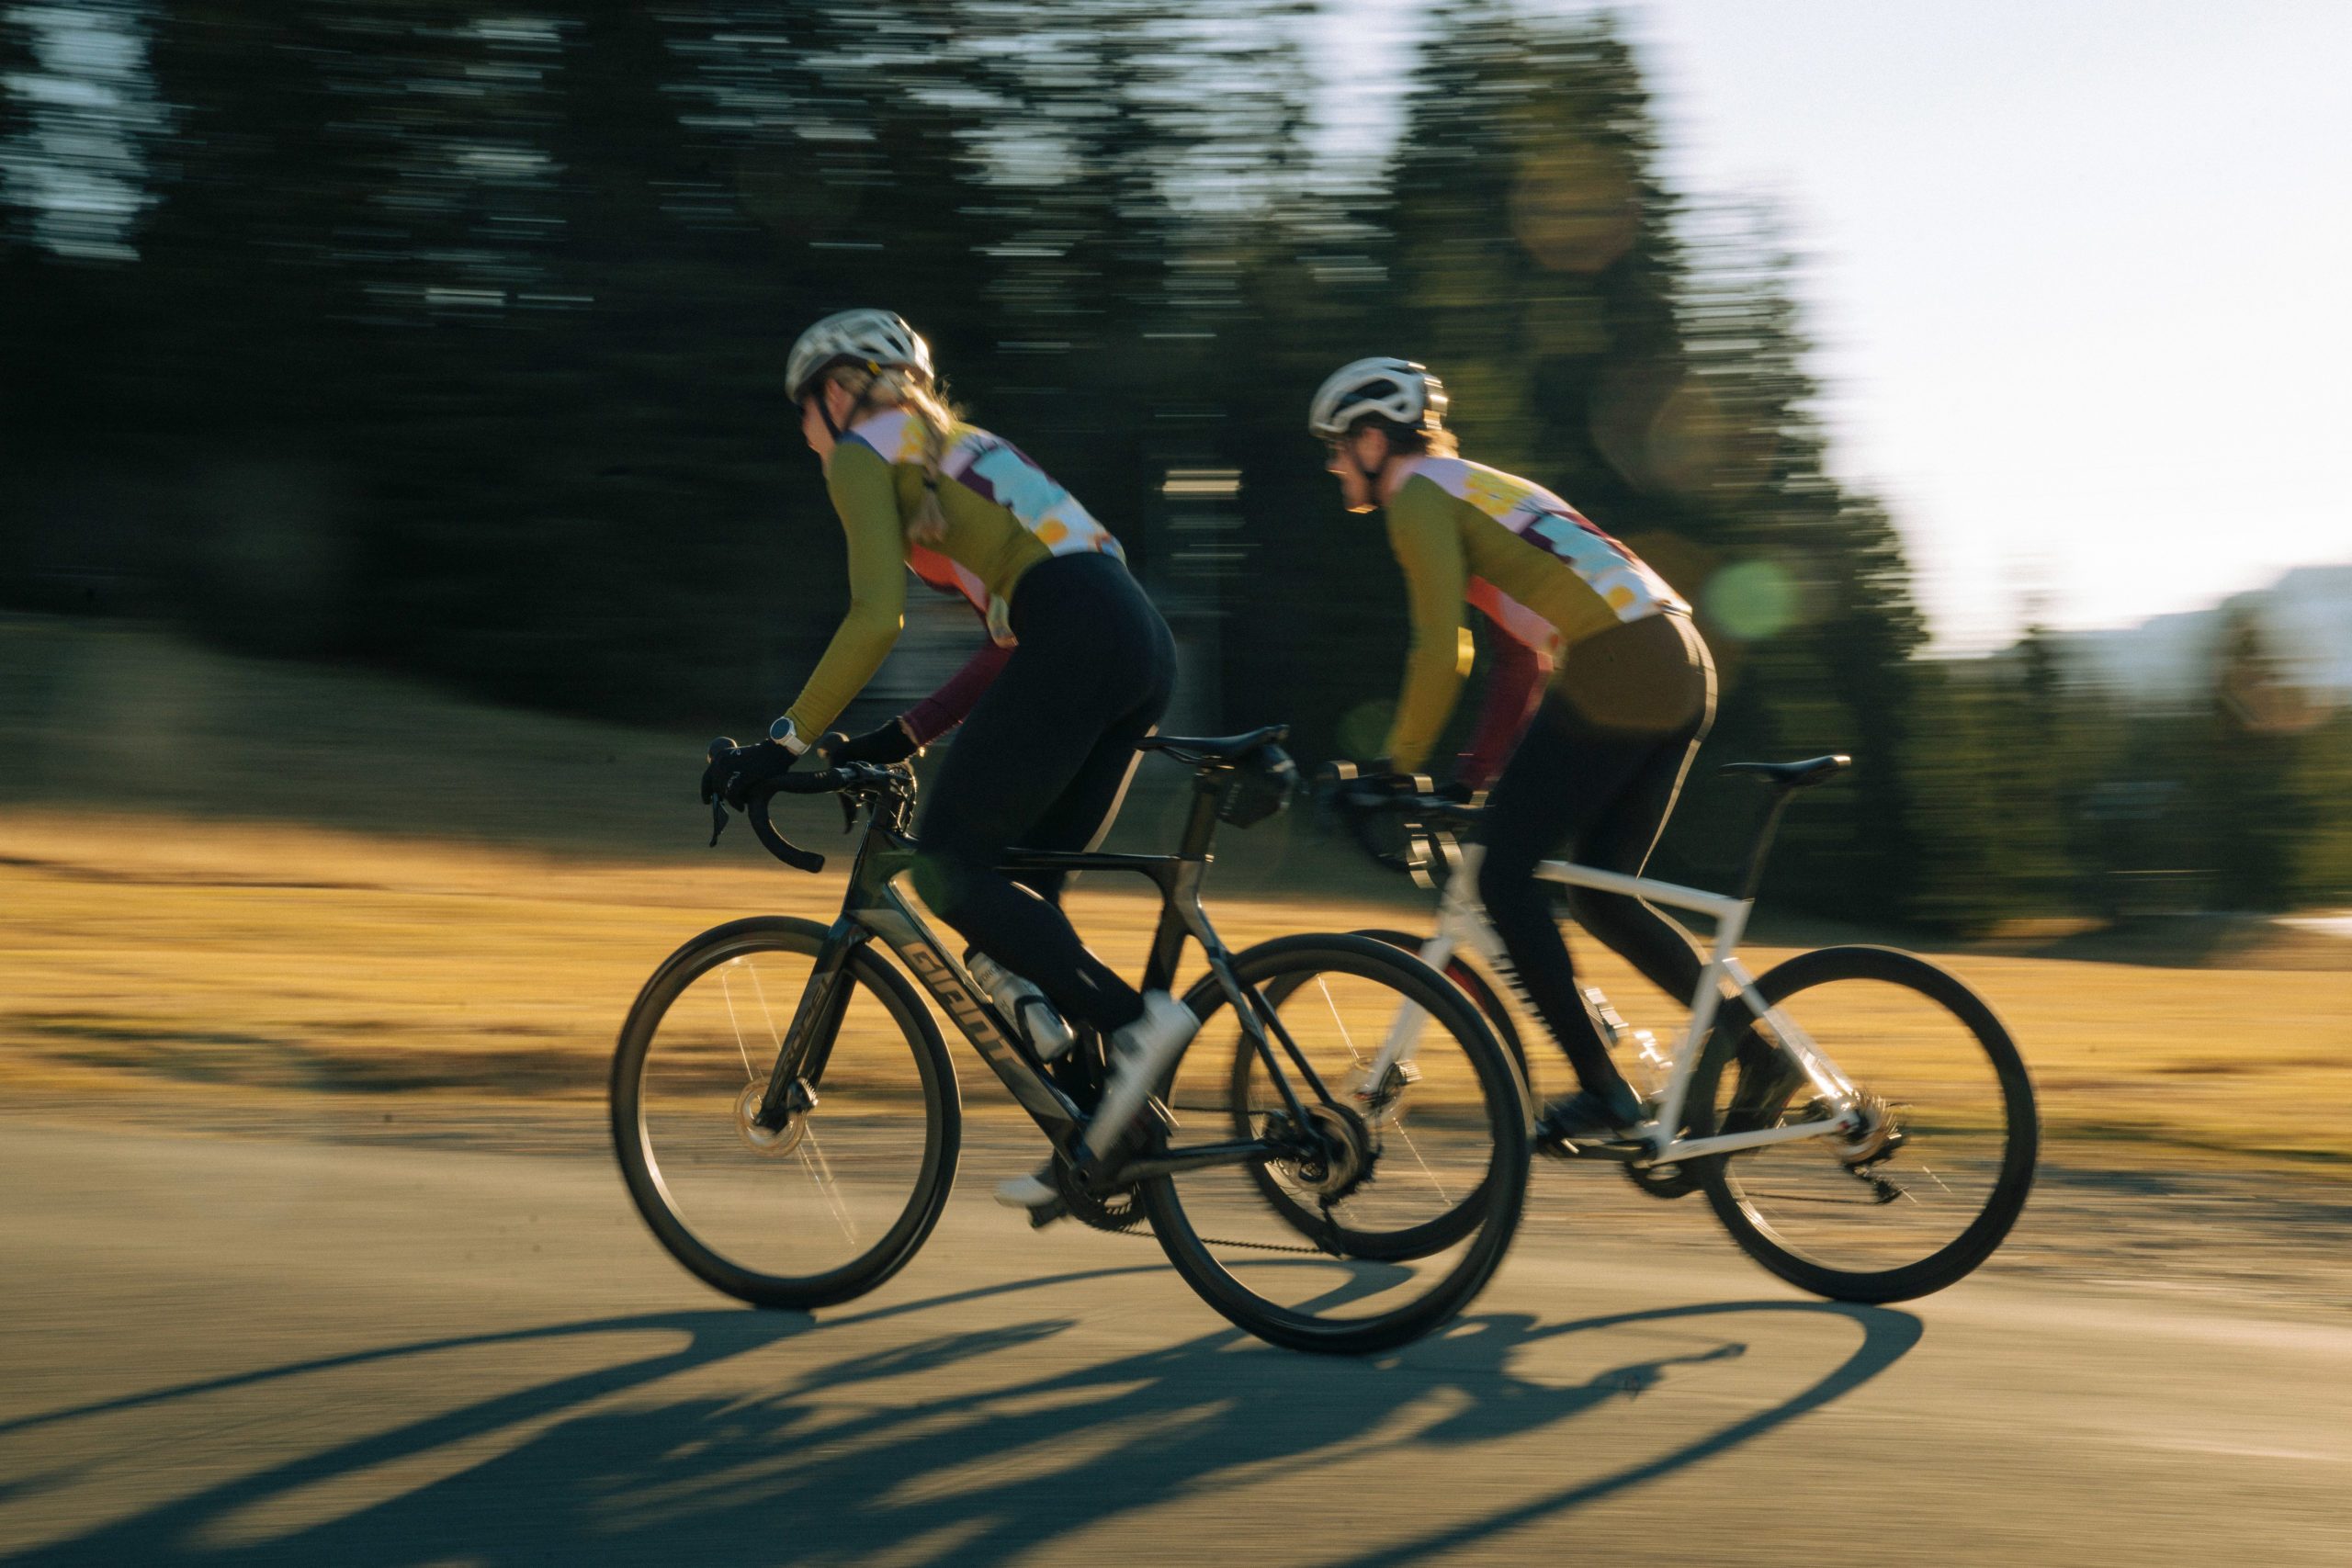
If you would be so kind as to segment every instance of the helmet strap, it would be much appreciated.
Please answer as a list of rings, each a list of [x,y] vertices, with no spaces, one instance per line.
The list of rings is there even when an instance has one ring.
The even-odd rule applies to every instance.
[[[835,422],[830,412],[830,406],[825,390],[827,383],[820,379],[812,394],[820,420],[824,425],[831,441],[838,444],[842,434],[842,429]]]

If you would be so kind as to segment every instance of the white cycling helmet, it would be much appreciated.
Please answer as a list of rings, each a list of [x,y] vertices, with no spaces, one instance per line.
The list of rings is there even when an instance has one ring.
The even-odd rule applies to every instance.
[[[1320,386],[1310,405],[1308,431],[1322,440],[1333,440],[1343,436],[1353,423],[1368,415],[1377,415],[1408,428],[1433,431],[1441,427],[1449,400],[1441,380],[1421,365],[1396,357],[1373,357],[1353,362],[1332,375]]]
[[[808,328],[791,348],[786,366],[788,400],[798,404],[822,370],[841,362],[863,363],[877,370],[884,367],[900,367],[919,371],[927,380],[933,375],[930,346],[902,318],[892,312],[876,309],[855,309],[831,314]]]

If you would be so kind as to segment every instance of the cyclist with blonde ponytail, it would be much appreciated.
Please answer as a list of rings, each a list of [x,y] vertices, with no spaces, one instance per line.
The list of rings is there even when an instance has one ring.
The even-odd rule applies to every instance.
[[[933,587],[963,594],[986,619],[991,643],[938,693],[881,729],[853,739],[827,736],[821,749],[834,760],[900,761],[962,720],[962,730],[931,784],[917,831],[916,892],[978,952],[972,970],[1046,1056],[1068,1047],[1061,1019],[1077,1019],[1105,1035],[1114,1069],[1085,1140],[1089,1151],[1106,1154],[1194,1029],[1193,1014],[1164,991],[1139,994],[1085,947],[1058,908],[1059,876],[1010,877],[997,868],[1010,847],[1078,851],[1096,845],[1115,814],[1143,739],[1153,731],[1171,695],[1176,662],[1169,628],[1127,570],[1119,543],[1073,498],[1012,444],[966,423],[941,393],[926,343],[895,313],[857,309],[820,320],[791,348],[785,378],[848,541],[852,603],[838,632],[770,738],[714,764],[712,783],[740,805],[747,784],[785,772],[831,726],[886,659],[901,628],[907,568]],[[1001,1185],[999,1201],[1047,1213],[1057,1194],[1044,1171]]]

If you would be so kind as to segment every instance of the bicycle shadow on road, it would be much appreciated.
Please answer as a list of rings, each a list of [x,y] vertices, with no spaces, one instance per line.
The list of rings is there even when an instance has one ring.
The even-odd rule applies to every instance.
[[[1750,1344],[1713,1331],[1745,1315],[1800,1314],[1850,1322],[1860,1339],[1843,1359],[1795,1393],[1646,1460],[1474,1517],[1386,1504],[1372,1517],[1399,1524],[1389,1540],[1362,1518],[1338,1538],[1299,1517],[1319,1539],[1363,1547],[1356,1566],[1417,1562],[1642,1485],[1760,1437],[1849,1393],[1899,1360],[1920,1338],[1919,1320],[1901,1312],[1796,1301],[1713,1303],[1550,1324],[1512,1313],[1467,1317],[1441,1337],[1379,1361],[1334,1360],[1272,1350],[1228,1330],[1035,1375],[1035,1348],[1073,1325],[1066,1316],[957,1328],[954,1309],[990,1297],[1158,1269],[1107,1269],[986,1287],[833,1317],[719,1311],[618,1318],[387,1348],[133,1396],[0,1425],[0,1436],[319,1371],[465,1348],[659,1330],[684,1332],[687,1344],[502,1393],[211,1486],[6,1561],[25,1563],[322,1563],[376,1568],[453,1560],[483,1564],[689,1562],[710,1567],[779,1562],[1000,1562],[1148,1509],[1194,1503],[1207,1517],[1230,1517],[1226,1492],[1326,1470],[1361,1479],[1367,1458],[1436,1483],[1450,1505],[1476,1491],[1479,1446],[1541,1431],[1647,1392],[1682,1369],[1746,1356]],[[1535,1346],[1670,1325],[1683,1342],[1564,1384],[1537,1381],[1514,1366]],[[662,1381],[771,1348],[791,1352],[780,1381],[754,1362],[755,1390],[657,1396]],[[830,1334],[887,1318],[936,1319],[937,1329],[864,1355],[810,1355]],[[496,1449],[474,1463],[462,1451],[411,1489],[398,1490],[398,1469],[469,1444]],[[937,1397],[926,1376],[957,1368],[956,1392]],[[73,1484],[71,1470],[31,1478],[33,1490]],[[338,1508],[336,1491],[373,1494]]]

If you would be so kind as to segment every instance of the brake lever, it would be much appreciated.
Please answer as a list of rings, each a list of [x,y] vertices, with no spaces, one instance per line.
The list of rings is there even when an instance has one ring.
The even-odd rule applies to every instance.
[[[844,835],[854,830],[856,824],[857,804],[846,794],[839,794],[835,797],[842,809]]]
[[[710,800],[712,814],[712,830],[708,847],[715,847],[727,823],[727,808],[723,788],[713,791]],[[721,736],[710,742],[706,752],[707,761],[715,765],[718,759],[735,750],[735,743],[730,737]],[[707,770],[705,776],[707,787],[709,776]]]

